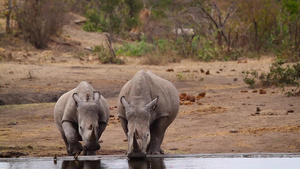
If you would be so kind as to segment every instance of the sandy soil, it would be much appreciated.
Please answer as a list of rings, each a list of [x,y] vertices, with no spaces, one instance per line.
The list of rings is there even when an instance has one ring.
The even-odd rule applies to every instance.
[[[266,57],[259,60],[248,60],[244,63],[233,62],[217,62],[207,63],[184,60],[179,63],[174,63],[162,66],[155,66],[139,65],[139,59],[127,58],[127,65],[106,65],[100,64],[93,54],[79,57],[71,51],[70,44],[82,49],[88,45],[97,45],[93,39],[102,39],[104,35],[96,34],[91,35],[93,42],[86,42],[89,36],[73,27],[67,27],[65,36],[69,38],[63,52],[57,52],[56,49],[62,49],[64,44],[56,43],[46,50],[24,50],[19,48],[15,51],[8,47],[4,47],[6,54],[11,56],[10,60],[0,62],[0,114],[0,156],[10,157],[23,156],[62,156],[66,155],[64,144],[54,123],[53,110],[56,100],[65,92],[75,87],[83,80],[87,81],[107,99],[111,109],[111,118],[108,126],[100,139],[101,147],[97,154],[124,154],[127,147],[126,137],[119,123],[115,107],[118,101],[117,96],[122,86],[139,70],[150,70],[159,76],[173,82],[180,93],[185,93],[196,96],[200,93],[205,92],[206,96],[194,102],[183,102],[187,105],[181,105],[178,116],[168,129],[162,147],[167,154],[212,153],[273,152],[300,152],[300,97],[287,97],[277,88],[265,88],[266,94],[260,94],[259,89],[249,89],[243,81],[242,71],[249,70],[267,71],[272,62],[271,58]],[[209,75],[201,73],[201,69],[209,71]],[[166,71],[171,68],[175,71]],[[80,43],[68,43],[76,41]]]

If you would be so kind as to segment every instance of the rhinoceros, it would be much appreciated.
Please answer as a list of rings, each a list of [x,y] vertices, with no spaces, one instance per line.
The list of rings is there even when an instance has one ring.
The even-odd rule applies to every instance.
[[[108,104],[105,98],[97,91],[87,82],[83,81],[75,88],[67,92],[60,97],[57,102],[54,109],[54,119],[57,127],[60,132],[63,139],[65,143],[68,155],[79,155],[83,149],[83,155],[95,155],[96,151],[100,149],[100,145],[98,141],[102,133],[105,129],[108,123],[109,117],[110,112]],[[79,141],[85,142],[83,147]]]
[[[177,115],[179,110],[179,95],[177,90],[174,85],[170,82],[157,76],[150,71],[146,72],[141,70],[129,81],[125,84],[121,90],[119,97],[120,100],[117,107],[118,115],[120,119],[122,127],[127,137],[128,143],[128,149],[126,153],[129,158],[145,158],[149,154],[165,154],[161,147],[167,127],[173,122]]]

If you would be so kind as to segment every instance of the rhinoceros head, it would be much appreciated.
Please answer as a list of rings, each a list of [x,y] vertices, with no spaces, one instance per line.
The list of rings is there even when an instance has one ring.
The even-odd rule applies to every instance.
[[[145,158],[146,156],[146,150],[151,138],[150,133],[150,116],[152,111],[156,108],[158,101],[158,97],[153,100],[152,101],[147,103],[143,102],[143,98],[140,97],[136,98],[132,98],[130,104],[126,101],[124,95],[120,100],[125,109],[126,113],[126,118],[128,122],[127,127],[128,127],[128,131],[127,135],[128,139],[128,147],[127,156],[130,158]]]
[[[100,136],[99,129],[99,114],[100,106],[99,101],[100,97],[100,93],[96,91],[94,91],[92,100],[89,98],[89,94],[87,92],[86,99],[83,100],[78,97],[77,93],[73,93],[73,98],[76,102],[77,108],[78,128],[79,133],[84,143],[84,150],[87,151],[95,151],[100,149],[100,144],[99,146],[98,140]]]

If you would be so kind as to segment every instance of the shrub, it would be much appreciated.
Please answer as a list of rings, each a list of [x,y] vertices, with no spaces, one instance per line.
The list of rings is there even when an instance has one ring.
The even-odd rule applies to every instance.
[[[141,41],[134,44],[126,43],[125,43],[121,46],[116,48],[116,53],[117,55],[134,56],[139,56],[139,57],[144,55],[152,51],[153,51],[153,46],[147,43],[143,40]]]
[[[102,46],[95,46],[94,50],[92,51],[98,53],[98,57],[100,62],[104,64],[112,63],[113,64],[123,64],[125,63],[122,59],[115,57],[111,55],[110,51]]]
[[[262,73],[259,75],[257,71],[251,71],[253,72],[245,71],[243,72],[244,76],[244,82],[249,85],[250,89],[260,85],[266,87],[270,86],[274,86],[281,87],[285,92],[285,87],[288,86],[296,86],[296,88],[291,90],[285,93],[289,95],[294,95],[299,93],[298,89],[300,88],[300,64],[298,63],[291,66],[287,65],[286,67],[283,67],[284,61],[280,60],[277,60],[270,68],[270,72],[268,73]]]
[[[108,24],[101,13],[100,13],[94,9],[88,9],[86,12],[85,17],[89,19],[88,22],[87,20],[83,26],[83,29],[88,32],[106,32],[108,31],[108,27],[107,24]]]
[[[65,1],[57,0],[28,0],[24,2],[21,8],[16,10],[16,19],[19,27],[22,31],[25,39],[32,43],[35,47],[40,48],[45,48],[50,40],[50,36],[58,34],[63,24],[63,19],[66,12],[65,7]]]

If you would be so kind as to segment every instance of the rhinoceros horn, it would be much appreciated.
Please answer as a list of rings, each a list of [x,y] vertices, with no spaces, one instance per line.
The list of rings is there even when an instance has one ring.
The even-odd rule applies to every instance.
[[[95,134],[94,127],[92,127],[91,135],[90,136],[90,140],[96,140],[97,139]]]
[[[138,133],[139,132],[135,129],[133,137],[133,150],[139,150],[140,149],[137,141]]]

